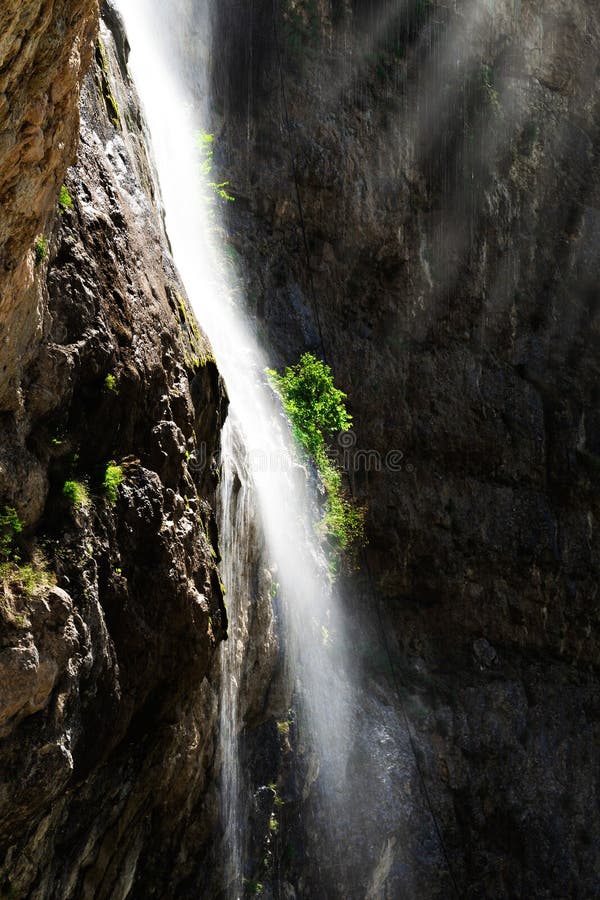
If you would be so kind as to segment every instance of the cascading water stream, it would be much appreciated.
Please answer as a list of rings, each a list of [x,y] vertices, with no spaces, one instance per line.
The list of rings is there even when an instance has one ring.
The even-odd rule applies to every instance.
[[[225,880],[227,884],[239,886],[242,868],[242,847],[240,830],[241,780],[238,739],[240,725],[239,696],[244,660],[244,649],[241,628],[243,613],[243,598],[249,596],[251,589],[251,562],[249,555],[253,534],[251,475],[246,469],[241,434],[229,417],[222,431],[222,466],[219,496],[219,530],[222,559],[221,576],[227,587],[228,613],[230,624],[228,644],[220,653],[221,684],[220,739],[223,772],[222,803],[224,831],[224,858]]]
[[[197,318],[210,339],[230,397],[230,420],[224,431],[222,443],[222,474],[219,501],[223,579],[227,590],[230,639],[222,649],[221,744],[224,828],[227,856],[227,896],[239,896],[243,871],[242,811],[243,775],[239,763],[238,735],[243,725],[239,700],[244,635],[243,606],[251,601],[248,579],[248,541],[257,540],[250,523],[253,509],[257,509],[269,565],[276,569],[285,620],[286,648],[297,671],[296,691],[300,699],[299,722],[303,743],[313,746],[320,768],[320,790],[331,826],[345,794],[344,780],[349,742],[349,682],[344,657],[344,631],[314,528],[313,504],[306,477],[296,464],[290,430],[280,413],[264,375],[266,364],[226,281],[225,268],[214,246],[214,211],[203,182],[196,134],[206,128],[206,110],[198,109],[198,100],[184,86],[205,82],[200,92],[207,96],[206,75],[197,59],[173,59],[173,48],[186,47],[187,34],[193,30],[184,5],[155,0],[119,0],[131,47],[130,64],[149,126],[173,254]],[[336,635],[335,655],[326,644],[325,633]],[[194,68],[183,77],[180,73],[188,65]],[[198,5],[193,18],[198,32]],[[208,5],[204,5],[205,20],[208,24]]]

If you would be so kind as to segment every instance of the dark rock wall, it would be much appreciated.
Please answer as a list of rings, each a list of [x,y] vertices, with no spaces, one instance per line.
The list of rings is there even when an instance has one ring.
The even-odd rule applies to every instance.
[[[597,15],[592,5],[524,2],[516,13],[512,4],[461,4],[451,13],[445,4],[416,4],[411,26],[391,14],[392,4],[366,4],[356,21],[349,11],[333,30],[323,4],[298,4],[321,14],[291,28],[285,3],[279,29],[291,130],[286,125],[268,5],[253,4],[257,49],[215,58],[216,123],[222,125],[223,168],[237,190],[237,202],[228,206],[232,241],[246,261],[257,320],[282,357],[293,360],[306,345],[325,352],[352,401],[358,450],[377,452],[382,466],[357,464],[356,490],[369,504],[370,564],[389,600],[438,606],[436,621],[469,627],[463,611],[477,609],[477,628],[487,625],[509,640],[540,641],[596,661],[595,631],[584,641],[587,625],[597,622],[591,597],[596,560],[594,463],[597,369],[596,285],[597,281]],[[237,8],[223,4],[216,44],[235,45]],[[308,234],[314,299],[311,294],[293,181],[296,170]],[[390,450],[400,454],[399,472],[384,464]],[[378,39],[367,39],[366,15]]]
[[[257,328],[277,363],[292,362],[307,348],[324,355],[349,397],[356,424],[348,461],[356,496],[368,506],[368,562],[373,578],[358,577],[355,645],[369,673],[357,737],[355,783],[367,802],[381,804],[368,841],[356,820],[343,896],[420,897],[451,896],[452,886],[423,793],[393,684],[384,685],[389,662],[373,619],[374,604],[381,604],[402,699],[409,712],[417,753],[463,896],[594,896],[600,890],[597,825],[598,506],[597,467],[599,218],[598,122],[600,18],[592,2],[408,3],[220,3],[214,22],[214,120],[221,177],[230,179],[236,202],[226,206],[230,244],[238,251]],[[298,896],[321,896],[323,878],[302,855],[287,870]],[[360,777],[371,757],[390,765],[389,742],[398,746],[397,766],[386,785]],[[297,179],[308,243],[307,261],[296,195]]]

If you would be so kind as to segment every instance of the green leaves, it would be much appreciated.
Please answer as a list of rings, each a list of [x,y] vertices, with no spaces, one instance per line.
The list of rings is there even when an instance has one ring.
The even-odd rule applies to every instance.
[[[196,136],[196,142],[201,155],[200,171],[206,181],[207,185],[219,199],[234,203],[235,199],[227,190],[230,184],[230,181],[217,182],[210,179],[213,168],[214,147],[215,139],[214,135],[200,131]]]
[[[69,480],[64,483],[63,490],[63,495],[74,509],[79,510],[86,509],[89,505],[90,501],[88,488],[83,482],[74,480]]]
[[[118,396],[119,390],[116,378],[113,374],[110,373],[106,375],[104,382],[104,386],[107,391],[113,393]]]
[[[41,264],[41,263],[48,255],[48,240],[45,236],[41,236],[36,239],[34,247],[35,258],[35,262],[36,266]]]
[[[117,490],[123,480],[123,468],[110,462],[106,469],[103,483],[103,487],[109,503],[113,506],[117,500]]]
[[[335,387],[330,367],[310,354],[305,352],[297,365],[285,369],[282,375],[273,370],[267,370],[267,374],[280,395],[286,412],[290,419],[294,435],[298,443],[317,465],[327,495],[326,510],[319,527],[320,534],[328,542],[330,550],[330,565],[333,573],[337,572],[340,566],[342,553],[350,555],[352,548],[364,544],[364,511],[345,496],[341,471],[328,454],[329,444],[337,432],[349,430],[353,420],[346,408],[346,394]]]
[[[23,526],[14,508],[6,506],[0,511],[0,559],[6,561],[10,559],[18,561],[14,548],[14,538],[23,530]]]
[[[326,444],[337,432],[346,430],[352,425],[352,419],[345,406],[346,396],[343,392],[335,387],[330,367],[306,352],[297,365],[287,368],[282,376],[273,370],[269,370],[268,374],[281,396],[285,408],[291,420],[295,436],[298,441],[316,461],[319,466],[326,450]]]
[[[70,193],[64,184],[61,188],[58,202],[59,210],[61,214],[67,210],[73,208],[73,200]]]

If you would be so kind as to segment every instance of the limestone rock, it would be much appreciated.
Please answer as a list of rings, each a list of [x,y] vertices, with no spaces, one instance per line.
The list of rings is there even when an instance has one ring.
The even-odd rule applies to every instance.
[[[78,138],[79,94],[92,54],[97,25],[97,0],[63,0],[50,4],[37,0],[26,0],[17,4],[4,0],[0,5],[0,207],[0,264],[1,282],[0,305],[0,344],[2,356],[0,371],[0,409],[17,409],[19,404],[19,384],[23,364],[32,359],[42,334],[45,309],[43,282],[44,259],[36,259],[35,239],[47,241],[59,193],[67,167],[74,161]]]

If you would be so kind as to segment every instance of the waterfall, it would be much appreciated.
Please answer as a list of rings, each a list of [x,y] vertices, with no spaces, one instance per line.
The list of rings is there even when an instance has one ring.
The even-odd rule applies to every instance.
[[[219,530],[222,559],[221,576],[226,586],[229,623],[229,640],[220,653],[221,695],[220,722],[220,742],[223,774],[222,783],[222,804],[224,835],[224,855],[225,883],[239,889],[242,876],[243,856],[240,828],[241,786],[241,773],[238,738],[241,725],[239,695],[243,673],[244,651],[242,627],[243,619],[243,598],[251,595],[251,561],[249,556],[253,535],[251,476],[245,465],[242,434],[235,427],[230,416],[225,424],[222,434],[222,467],[218,501]]]
[[[259,540],[250,521],[257,516],[267,564],[276,573],[288,667],[294,672],[301,744],[313,749],[324,820],[335,826],[335,808],[343,802],[350,726],[350,704],[343,623],[314,528],[314,501],[306,475],[296,462],[291,433],[264,374],[267,363],[247,323],[243,303],[229,285],[217,244],[214,209],[203,182],[195,134],[208,130],[206,113],[197,97],[207,95],[206,52],[196,49],[193,60],[184,50],[189,34],[205,33],[198,25],[198,3],[192,21],[186,0],[121,0],[120,5],[131,47],[130,67],[145,111],[164,205],[166,226],[175,259],[197,319],[209,337],[230,398],[230,419],[222,439],[222,475],[218,501],[221,532],[222,574],[227,593],[230,639],[222,647],[221,757],[225,844],[228,857],[226,896],[238,897],[243,873],[243,845],[242,834],[244,775],[239,763],[239,734],[244,722],[240,699],[245,631],[244,611],[252,598],[248,578],[250,542]],[[204,24],[208,27],[208,8],[204,4]],[[185,85],[195,85],[194,96]]]

